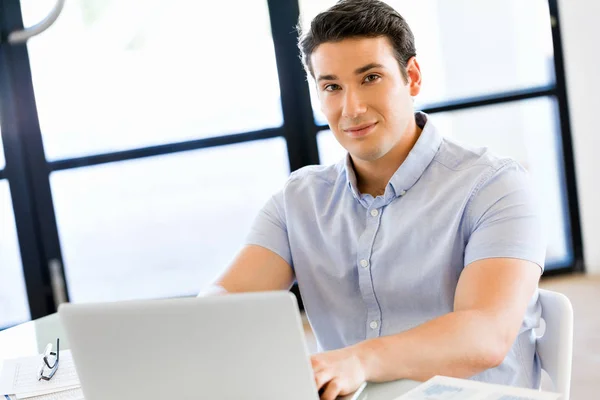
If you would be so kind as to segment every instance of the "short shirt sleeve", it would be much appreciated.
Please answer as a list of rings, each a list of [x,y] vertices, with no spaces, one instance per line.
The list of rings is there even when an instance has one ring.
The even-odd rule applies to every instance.
[[[467,227],[469,234],[464,256],[464,266],[468,265],[475,261],[488,258],[516,258],[526,260],[538,264],[543,272],[546,250],[546,243],[543,227],[540,204],[537,204],[532,183],[528,174],[518,163],[511,161],[493,173],[488,178],[483,180],[473,194],[466,211]]]
[[[293,268],[292,260],[283,201],[283,191],[273,195],[260,211],[254,221],[245,243],[248,245],[257,245],[272,251],[281,257]]]

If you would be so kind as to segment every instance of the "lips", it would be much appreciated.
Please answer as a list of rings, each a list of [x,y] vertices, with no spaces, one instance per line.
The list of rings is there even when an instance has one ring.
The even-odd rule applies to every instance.
[[[368,123],[359,125],[345,129],[343,129],[347,134],[353,137],[358,137],[367,135],[369,133],[374,129],[377,124],[377,122],[373,122],[375,123]]]

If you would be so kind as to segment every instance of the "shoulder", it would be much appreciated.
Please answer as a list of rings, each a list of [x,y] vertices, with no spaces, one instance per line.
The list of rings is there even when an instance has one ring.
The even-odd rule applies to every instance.
[[[528,181],[529,176],[526,170],[513,158],[500,156],[492,152],[486,147],[478,147],[470,146],[448,138],[444,138],[439,150],[434,158],[434,162],[438,167],[443,169],[447,173],[456,178],[461,177],[475,183],[474,187],[475,192],[484,185],[497,181],[501,176],[503,181],[524,182]]]
[[[439,181],[444,181],[455,187],[469,188],[468,202],[472,203],[476,199],[485,203],[493,202],[516,190],[531,192],[531,183],[529,174],[515,159],[508,157],[500,157],[485,147],[474,147],[444,137],[439,150],[434,159],[434,168],[438,170]]]
[[[314,191],[331,190],[340,180],[341,178],[345,178],[345,171],[343,162],[330,165],[312,165],[301,168],[291,173],[283,189],[284,194],[289,195],[307,191],[305,190]]]
[[[449,138],[443,138],[439,150],[434,158],[434,162],[450,171],[459,172],[487,172],[491,174],[500,170],[511,164],[516,164],[516,161],[508,157],[501,157],[492,152],[486,147],[477,147],[468,145]]]
[[[537,199],[530,175],[526,169],[514,158],[498,156],[485,147],[473,147],[445,138],[434,160],[438,168],[442,168],[446,177],[450,174],[453,179],[446,179],[454,188],[459,187],[468,188],[467,206],[465,214],[477,221],[488,211],[501,207],[506,208],[506,216],[514,212],[518,217],[519,213],[535,214]]]

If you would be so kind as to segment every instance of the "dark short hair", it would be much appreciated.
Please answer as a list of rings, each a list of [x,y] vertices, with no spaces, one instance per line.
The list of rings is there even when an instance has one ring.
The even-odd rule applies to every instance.
[[[408,24],[402,16],[390,6],[378,0],[341,0],[327,10],[320,13],[312,21],[310,27],[302,33],[299,23],[297,28],[300,35],[298,46],[300,50],[302,61],[307,72],[314,78],[314,72],[310,60],[311,55],[318,46],[327,42],[337,42],[350,38],[364,38],[388,37],[392,45],[404,79],[408,79],[406,67],[410,58],[416,55],[414,36]]]

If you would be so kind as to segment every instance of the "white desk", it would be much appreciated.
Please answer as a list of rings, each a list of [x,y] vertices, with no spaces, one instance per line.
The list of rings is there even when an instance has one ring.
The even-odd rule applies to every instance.
[[[57,313],[49,316],[13,327],[4,331],[0,332],[0,368],[2,364],[2,360],[19,357],[40,354],[48,343],[55,343],[57,337],[60,338],[60,346],[61,350],[69,348],[69,344],[61,325]],[[400,380],[398,381],[381,384],[369,384],[361,399],[376,400],[391,400],[405,393],[409,390],[417,386],[419,382],[407,380]]]

